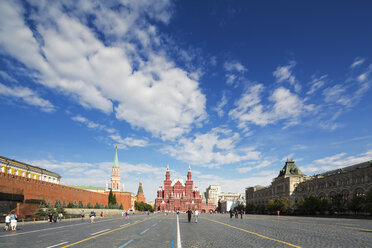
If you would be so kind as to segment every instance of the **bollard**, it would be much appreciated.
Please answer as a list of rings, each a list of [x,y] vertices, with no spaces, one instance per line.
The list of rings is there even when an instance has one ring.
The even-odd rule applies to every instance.
[[[35,222],[35,218],[33,218],[34,224]]]

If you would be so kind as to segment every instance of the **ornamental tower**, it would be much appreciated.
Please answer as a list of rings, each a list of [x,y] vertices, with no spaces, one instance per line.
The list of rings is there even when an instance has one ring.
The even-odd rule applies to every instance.
[[[116,145],[115,150],[115,154],[114,163],[112,169],[111,184],[111,188],[113,192],[120,192],[120,187],[121,183],[120,182],[120,168],[118,164],[117,147]]]
[[[142,202],[146,203],[145,197],[143,192],[142,181],[140,181],[139,184],[137,195],[137,202]]]

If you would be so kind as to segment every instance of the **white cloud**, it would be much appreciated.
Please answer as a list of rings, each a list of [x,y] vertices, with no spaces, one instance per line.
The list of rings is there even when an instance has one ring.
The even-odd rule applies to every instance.
[[[357,59],[356,57],[354,61],[351,65],[350,68],[354,68],[363,64],[365,60],[364,58],[357,57]]]
[[[32,2],[30,17],[35,25],[34,34],[23,19],[23,7],[11,1],[5,1],[0,12],[0,44],[2,52],[15,58],[32,70],[37,72],[35,81],[73,99],[85,108],[96,109],[108,114],[114,111],[117,119],[126,121],[135,127],[139,127],[163,139],[173,139],[190,131],[193,126],[206,118],[205,104],[206,100],[199,87],[198,82],[191,78],[189,73],[178,67],[164,54],[158,44],[159,36],[155,27],[149,21],[158,20],[167,23],[170,17],[168,1],[154,2],[149,1],[123,2],[126,8],[112,8],[111,3],[104,5],[99,2],[67,2],[63,4],[71,7],[68,13],[64,13],[60,3]],[[105,36],[104,41],[97,39],[96,30]],[[95,28],[91,28],[86,23],[89,17]]]
[[[269,99],[272,104],[266,105],[261,104],[261,94],[265,87],[261,84],[257,84],[248,88],[242,95],[239,100],[235,102],[236,108],[229,111],[229,116],[233,119],[238,120],[238,128],[246,129],[250,123],[257,125],[264,126],[275,123],[280,120],[287,120],[284,124],[284,128],[293,125],[298,124],[301,117],[303,115],[314,110],[314,105],[308,105],[296,95],[291,93],[289,90],[282,87],[276,89],[269,98]]]
[[[244,79],[243,74],[248,71],[240,62],[233,61],[235,62],[225,62],[224,64],[224,68],[227,73],[225,75],[226,79],[226,83],[229,85],[235,85],[233,86],[237,87],[238,82]]]
[[[237,168],[237,171],[240,173],[245,173],[255,169],[260,169],[271,165],[273,161],[265,160],[263,161],[258,164],[254,166],[240,167]]]
[[[218,103],[216,107],[212,109],[212,110],[216,111],[219,117],[222,117],[224,115],[224,111],[223,108],[227,103],[227,98],[225,93],[223,93],[221,101]]]
[[[288,81],[289,83],[295,87],[295,91],[298,92],[301,90],[301,85],[297,84],[295,76],[292,74],[292,70],[296,64],[296,62],[294,61],[290,61],[289,65],[283,66],[278,66],[273,73],[273,75],[279,83],[284,81]]]
[[[133,147],[135,146],[140,147],[144,147],[148,144],[147,140],[140,139],[136,139],[131,137],[122,138],[118,130],[106,126],[89,120],[79,115],[71,118],[73,120],[84,124],[89,128],[107,132],[109,134],[108,137],[113,141],[114,141],[118,148],[119,149],[126,149],[129,147]]]
[[[347,153],[341,153],[327,157],[322,158],[320,159],[314,160],[312,165],[304,166],[306,167],[301,168],[302,171],[310,173],[315,173],[313,172],[319,173],[344,167],[372,160],[372,150],[368,150],[367,152],[359,154],[356,156],[349,155],[349,157]]]
[[[311,83],[311,87],[309,91],[307,93],[308,95],[312,94],[325,85],[326,81],[328,75],[324,75],[318,78],[314,78]]]
[[[0,75],[3,79],[8,81],[11,82],[17,83],[17,80],[10,76],[7,72],[3,71],[0,70]]]
[[[239,62],[225,62],[224,65],[224,69],[229,72],[235,71],[238,72],[243,73],[247,71],[247,69]]]
[[[191,161],[191,163],[199,166],[216,167],[226,164],[230,164],[243,161],[254,160],[258,160],[261,154],[253,148],[242,148],[238,149],[236,145],[240,138],[239,134],[228,129],[217,128],[213,128],[210,132],[202,134],[196,134],[191,138],[182,138],[178,140],[178,144],[163,148],[163,152],[168,154],[180,160],[187,161]]]
[[[49,102],[49,101],[39,97],[37,93],[30,89],[25,87],[15,86],[17,87],[8,87],[0,83],[0,95],[10,97],[16,100],[20,100],[30,105],[38,107],[43,111],[46,112],[51,112],[55,111],[55,109],[54,105]]]

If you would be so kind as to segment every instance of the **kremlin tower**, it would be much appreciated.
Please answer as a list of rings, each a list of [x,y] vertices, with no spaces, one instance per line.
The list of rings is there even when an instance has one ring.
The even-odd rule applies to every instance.
[[[112,169],[111,184],[111,188],[112,192],[120,192],[121,183],[120,180],[120,168],[118,162],[117,149],[117,145],[115,148],[115,154],[114,163]]]
[[[146,203],[146,200],[143,192],[142,181],[140,181],[139,184],[138,190],[136,198],[137,198],[137,202],[142,202]]]

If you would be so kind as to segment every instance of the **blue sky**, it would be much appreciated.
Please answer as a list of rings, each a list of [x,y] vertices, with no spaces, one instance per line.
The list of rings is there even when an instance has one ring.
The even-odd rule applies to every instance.
[[[2,1],[0,11],[0,96],[1,132],[0,155],[26,162],[60,173],[65,184],[104,186],[109,179],[114,157],[114,148],[117,144],[123,184],[128,191],[136,192],[141,177],[146,198],[153,201],[158,186],[163,183],[167,161],[171,164],[172,178],[185,178],[190,160],[194,179],[202,192],[209,184],[220,183],[223,191],[244,192],[245,187],[261,184],[268,185],[282,167],[287,158],[293,159],[303,172],[310,175],[372,159],[372,106],[371,102],[372,64],[372,19],[369,12],[372,4],[367,1],[266,1],[124,1],[63,1],[65,4],[42,1]]]

